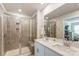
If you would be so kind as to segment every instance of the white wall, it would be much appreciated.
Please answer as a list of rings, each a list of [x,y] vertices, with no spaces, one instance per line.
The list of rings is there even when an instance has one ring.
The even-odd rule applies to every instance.
[[[44,17],[42,12],[38,10],[37,13],[37,38],[41,38],[39,37],[44,36]]]

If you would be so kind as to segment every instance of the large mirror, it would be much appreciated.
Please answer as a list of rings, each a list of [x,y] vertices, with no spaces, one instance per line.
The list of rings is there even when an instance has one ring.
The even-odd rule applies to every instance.
[[[50,20],[47,16],[44,20],[44,26],[45,36],[47,37],[51,37],[56,38],[56,21],[52,20]]]
[[[79,17],[73,17],[75,18],[66,19],[64,23],[65,27],[64,25],[64,29],[65,35],[64,33],[65,40],[72,41],[79,41]]]

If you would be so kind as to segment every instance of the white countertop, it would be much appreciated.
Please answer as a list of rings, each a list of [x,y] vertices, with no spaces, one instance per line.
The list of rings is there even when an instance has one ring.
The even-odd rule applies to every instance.
[[[70,48],[63,45],[63,42],[61,42],[50,40],[45,40],[45,38],[41,38],[43,39],[37,39],[36,42],[38,42],[43,45],[52,50],[64,56],[79,56],[79,48],[74,47],[70,47]],[[52,39],[53,39],[53,38],[52,37]],[[59,39],[58,38],[58,40],[59,40]]]

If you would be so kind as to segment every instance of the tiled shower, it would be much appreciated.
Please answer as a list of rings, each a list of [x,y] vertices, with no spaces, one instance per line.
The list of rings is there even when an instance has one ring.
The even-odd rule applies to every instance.
[[[36,33],[37,35],[36,30],[37,32],[36,27],[37,27],[36,24],[36,16],[32,18],[30,17],[22,17],[6,14],[1,14],[0,17],[0,55],[21,55],[25,54],[28,55],[33,54],[34,50],[33,46],[34,42],[34,39],[36,39]]]

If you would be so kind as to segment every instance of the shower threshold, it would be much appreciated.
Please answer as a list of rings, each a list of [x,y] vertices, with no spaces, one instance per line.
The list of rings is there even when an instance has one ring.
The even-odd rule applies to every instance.
[[[5,53],[5,56],[30,56],[32,52],[30,50],[28,47],[23,47],[25,48],[21,48],[21,52],[22,51],[20,55],[19,50],[20,49],[16,49],[8,51]]]

